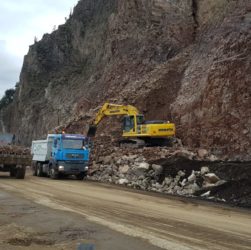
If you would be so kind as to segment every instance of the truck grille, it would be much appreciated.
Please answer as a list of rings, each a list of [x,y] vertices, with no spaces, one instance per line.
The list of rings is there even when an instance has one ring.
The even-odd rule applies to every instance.
[[[72,153],[68,153],[67,155],[66,153],[66,157],[69,159],[83,159],[84,155],[83,154],[79,154],[75,153],[77,154]]]

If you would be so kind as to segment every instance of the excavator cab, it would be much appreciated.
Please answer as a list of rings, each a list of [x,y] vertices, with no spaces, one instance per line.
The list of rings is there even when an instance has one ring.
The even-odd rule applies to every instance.
[[[135,121],[134,116],[124,116],[123,119],[123,131],[128,132],[130,132],[135,126]]]
[[[123,121],[123,131],[126,132],[130,132],[133,128],[133,132],[135,132],[136,126],[137,125],[140,125],[144,123],[144,116],[142,115],[138,115],[134,116],[134,115],[132,116],[124,116]],[[135,123],[136,121],[136,124]]]

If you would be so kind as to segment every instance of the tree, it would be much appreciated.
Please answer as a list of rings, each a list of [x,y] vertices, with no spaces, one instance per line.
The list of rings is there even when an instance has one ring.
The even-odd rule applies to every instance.
[[[1,109],[8,106],[11,102],[12,104],[13,98],[14,100],[15,89],[9,89],[5,91],[5,94],[0,101],[0,109]]]

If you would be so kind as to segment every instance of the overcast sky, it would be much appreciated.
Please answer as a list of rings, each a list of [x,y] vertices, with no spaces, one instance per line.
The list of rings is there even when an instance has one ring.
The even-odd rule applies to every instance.
[[[65,17],[68,17],[71,9],[77,4],[78,0],[4,0],[0,2],[0,80],[0,98],[4,94],[5,90],[10,88],[14,88],[15,84],[19,81],[19,76],[22,65],[24,55],[27,54],[29,46],[34,43],[34,37],[36,36],[40,40],[44,33],[51,33],[54,26],[65,22]]]

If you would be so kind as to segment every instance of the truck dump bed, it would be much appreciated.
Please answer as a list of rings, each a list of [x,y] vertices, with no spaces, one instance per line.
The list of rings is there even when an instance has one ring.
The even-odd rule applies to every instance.
[[[49,161],[50,157],[51,157],[52,147],[52,142],[53,142],[52,138],[49,137],[45,140],[40,140],[32,141],[32,143],[31,154],[33,155],[32,159],[33,161],[37,161],[44,162]]]
[[[31,159],[30,150],[27,148],[25,148],[13,145],[3,145],[1,146],[0,147],[0,164],[5,165],[30,165],[31,163]]]
[[[10,172],[10,177],[15,177],[19,179],[23,179],[25,177],[26,167],[30,165],[31,163],[31,158],[30,149],[17,146],[13,145],[1,145],[0,148],[0,172]]]

